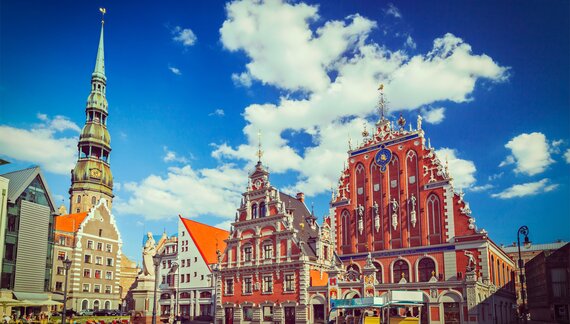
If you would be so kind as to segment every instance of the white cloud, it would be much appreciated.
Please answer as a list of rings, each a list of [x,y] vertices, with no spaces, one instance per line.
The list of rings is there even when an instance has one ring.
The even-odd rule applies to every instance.
[[[427,123],[435,124],[439,124],[440,123],[444,120],[445,116],[445,108],[443,107],[440,107],[436,108],[422,108],[421,111],[422,116]]]
[[[569,163],[570,165],[570,149],[567,149],[565,153],[564,152],[564,156],[566,163]]]
[[[180,43],[185,47],[188,47],[194,45],[197,39],[196,35],[194,33],[191,29],[187,28],[181,28],[180,26],[176,26],[172,31],[173,35],[173,40]]]
[[[493,194],[491,196],[496,198],[507,199],[535,195],[540,193],[549,192],[555,190],[560,185],[556,184],[550,184],[550,179],[545,178],[540,181],[514,185],[510,187],[499,193]]]
[[[495,187],[491,184],[486,184],[484,185],[478,186],[474,186],[468,189],[469,191],[474,192],[479,192],[486,191]]]
[[[42,122],[33,126],[29,129],[22,129],[4,125],[0,125],[0,147],[2,147],[1,155],[17,160],[28,162],[40,165],[44,170],[58,174],[69,175],[70,170],[73,169],[77,156],[77,143],[78,139],[77,134],[80,130],[79,126],[64,116],[57,116],[51,120],[46,114],[38,114],[37,117]],[[68,130],[74,132],[73,136],[65,137],[59,134]]]
[[[504,172],[500,172],[500,173],[493,174],[488,177],[488,180],[491,181],[492,181],[502,178],[502,177],[504,174]]]
[[[364,120],[375,114],[378,83],[383,82],[392,112],[429,106],[440,101],[464,102],[470,100],[477,80],[484,79],[496,82],[506,81],[508,68],[502,67],[485,54],[473,54],[471,46],[450,33],[436,39],[430,52],[409,57],[402,51],[390,51],[384,46],[369,40],[369,35],[376,23],[356,14],[341,21],[326,21],[318,16],[318,7],[302,3],[264,2],[246,0],[230,2],[226,7],[228,17],[220,30],[222,43],[229,51],[244,51],[249,60],[245,67],[249,77],[264,84],[274,86],[284,94],[276,103],[253,104],[245,108],[244,115],[246,125],[243,130],[247,143],[232,147],[224,143],[217,144],[212,156],[218,159],[240,159],[252,163],[256,160],[257,130],[263,133],[264,163],[270,166],[272,172],[295,171],[298,176],[297,182],[289,187],[313,195],[329,190],[330,186],[338,181],[338,173],[346,159],[347,141],[349,135],[355,143],[360,136]],[[463,167],[473,166],[473,171],[455,174],[456,184],[468,186],[474,184],[474,164],[467,160]],[[285,134],[294,138],[298,133],[311,136],[312,145],[300,147]],[[433,112],[434,123],[444,113],[440,110]],[[291,96],[291,92],[300,91],[300,96]],[[372,130],[373,126],[370,122],[367,129]]]
[[[115,202],[114,207],[118,213],[123,214],[139,215],[147,219],[157,220],[176,217],[180,214],[196,217],[200,215],[214,216],[228,219],[232,219],[235,214],[235,208],[239,205],[241,194],[247,182],[247,173],[231,164],[225,164],[213,169],[204,169],[194,170],[189,164],[182,167],[171,167],[165,176],[156,175],[152,174],[139,182],[132,182],[123,184],[123,194],[129,193],[128,199],[121,199]]]
[[[170,66],[168,68],[173,74],[178,75],[182,75],[182,74],[179,68],[174,67]]]
[[[453,183],[456,188],[468,188],[472,186],[476,181],[475,177],[476,169],[474,162],[472,161],[461,159],[457,157],[457,151],[453,149],[447,148],[443,148],[435,151],[440,161],[445,164],[446,159],[448,163],[449,173],[453,179]]]
[[[217,116],[221,117],[225,116],[225,111],[222,109],[218,109],[214,110],[211,114],[210,112],[209,116]]]
[[[417,45],[416,44],[413,39],[409,34],[406,39],[405,45],[412,49],[415,49]]]
[[[387,15],[390,15],[396,18],[402,18],[401,12],[399,10],[394,4],[390,3],[388,4],[388,8],[384,10]]]
[[[538,132],[534,132],[529,134],[525,133],[519,135],[510,140],[505,146],[507,148],[511,150],[512,154],[508,156],[499,166],[504,166],[515,163],[516,165],[515,172],[532,176],[543,172],[551,164],[555,162],[551,157],[551,150],[545,135]]]
[[[250,74],[247,72],[243,72],[239,74],[235,73],[234,72],[231,76],[233,82],[235,86],[242,86],[247,88],[251,87],[252,83],[252,79]]]
[[[164,147],[165,154],[163,158],[163,161],[166,162],[171,162],[188,163],[188,159],[182,156],[180,156],[175,152],[170,150],[166,147]]]

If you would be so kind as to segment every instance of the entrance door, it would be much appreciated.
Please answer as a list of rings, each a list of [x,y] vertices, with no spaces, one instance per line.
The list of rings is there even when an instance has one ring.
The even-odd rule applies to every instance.
[[[318,304],[314,305],[313,306],[313,323],[318,324],[324,324],[325,322],[324,305]]]
[[[285,324],[294,324],[295,322],[295,307],[284,307],[285,319]]]
[[[452,303],[443,303],[444,311],[444,323],[447,324],[460,324],[460,308],[459,303],[455,302],[450,302]]]
[[[228,307],[226,308],[225,309],[225,324],[233,324],[233,307]]]

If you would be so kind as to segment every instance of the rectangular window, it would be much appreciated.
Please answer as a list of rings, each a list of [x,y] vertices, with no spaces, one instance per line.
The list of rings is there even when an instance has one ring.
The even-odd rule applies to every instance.
[[[100,256],[96,256],[95,259],[95,264],[98,265],[102,265],[103,263],[102,259],[103,260],[104,259]]]
[[[266,293],[272,293],[273,291],[273,289],[272,276],[264,276],[263,279],[263,292]]]
[[[110,285],[106,285],[105,288],[105,294],[111,294],[112,292],[111,287]]]
[[[92,263],[92,256],[87,254],[85,254],[84,257],[84,262],[87,263]]]
[[[264,259],[271,259],[273,254],[272,245],[267,244],[269,245],[264,245]]]
[[[253,310],[251,306],[245,306],[242,308],[243,316],[243,320],[246,321],[252,321],[253,319]]]
[[[90,290],[90,285],[88,284],[83,284],[82,291],[85,292],[89,292]]]
[[[64,275],[65,273],[64,267],[59,267],[58,265],[57,270],[57,275]]]
[[[552,291],[553,297],[558,298],[563,298],[567,297],[567,292],[568,290],[567,285],[568,285],[567,281],[567,277],[566,273],[567,269],[563,268],[551,268],[551,279]]]
[[[95,278],[97,279],[101,279],[102,275],[101,277],[101,270],[95,270]]]
[[[226,285],[225,287],[226,295],[233,295],[233,279],[226,279]]]
[[[244,248],[244,261],[249,262],[252,260],[252,247],[250,246]]]
[[[59,239],[59,245],[66,246],[66,240],[65,236],[60,236]]]
[[[91,276],[91,270],[89,269],[84,269],[83,273],[83,277],[86,278],[90,278]]]
[[[185,260],[181,260],[181,267],[185,267]]]
[[[251,277],[248,277],[244,278],[244,293],[247,294],[251,294],[252,292],[252,279]]]
[[[9,261],[15,261],[16,259],[16,245],[11,243],[6,243],[5,259]],[[1,257],[1,253],[0,255]]]
[[[58,251],[58,260],[65,260],[66,256],[66,252],[62,251]]]
[[[162,268],[165,269],[166,267],[166,261],[162,261]]]
[[[190,282],[190,274],[188,274],[190,273],[186,274],[186,282]]]
[[[97,250],[102,251],[103,251],[103,243],[99,242],[97,244]]]
[[[113,266],[114,264],[114,259],[112,258],[107,258],[106,261],[106,265],[109,266]]]
[[[185,276],[182,274],[180,275],[181,283],[184,283],[185,281]]]
[[[94,287],[94,293],[100,293],[101,291],[101,285],[97,284],[95,284]]]
[[[271,306],[264,306],[263,309],[263,321],[272,321],[273,319],[273,307]]]
[[[111,253],[112,251],[112,245],[110,244],[106,244],[106,252],[107,252]]]
[[[105,279],[110,280],[114,279],[113,278],[113,272],[111,271],[106,271],[105,275]]]
[[[290,292],[294,291],[294,274],[286,274],[285,277],[284,281],[285,281],[284,289],[286,292]]]
[[[87,243],[87,249],[93,249],[94,247],[94,242],[92,240],[88,240]]]
[[[61,282],[56,282],[55,286],[55,290],[58,291],[62,291],[63,289],[63,283]]]

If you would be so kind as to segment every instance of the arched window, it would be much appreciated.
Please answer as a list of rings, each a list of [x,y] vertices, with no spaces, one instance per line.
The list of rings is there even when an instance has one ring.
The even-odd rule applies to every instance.
[[[352,263],[354,264],[350,264],[347,268],[347,272],[346,277],[347,281],[359,281],[360,279],[360,270],[358,266],[359,265]]]
[[[76,201],[77,203],[81,203],[81,195],[78,195]]]
[[[111,309],[111,305],[110,301],[105,301],[105,302],[104,306],[105,305],[104,309]]]
[[[440,202],[438,196],[433,194],[428,197],[426,206],[427,208],[428,218],[429,238],[430,244],[441,244],[441,219]]]
[[[99,300],[95,300],[93,303],[93,310],[99,310],[100,304]]]
[[[491,281],[492,284],[495,284],[494,261],[494,256],[491,256],[491,261],[490,265],[491,265],[490,271]]]
[[[372,180],[371,194],[373,200],[372,205],[372,214],[371,212],[373,230],[372,231],[375,242],[379,242],[374,244],[374,250],[383,249],[383,245],[382,243],[383,239],[384,227],[384,221],[383,219],[384,213],[383,209],[381,205],[382,201],[382,192],[385,191],[382,187],[382,173],[379,169],[375,162],[371,164],[370,176]]]
[[[160,299],[170,299],[170,294],[168,293],[164,293],[160,295]]]
[[[183,292],[181,293],[180,294],[180,298],[183,299],[187,299],[191,298],[190,295],[191,294],[187,292]]]
[[[259,208],[259,217],[265,217],[266,215],[266,207],[265,202],[261,202]]]
[[[365,189],[366,175],[364,166],[362,163],[358,163],[355,168],[356,184],[356,202],[358,207],[363,206],[362,215],[357,207],[356,224],[357,228],[356,235],[358,239],[358,243],[365,243],[366,237],[366,233],[368,228],[367,224],[365,208],[366,204],[366,196]]]
[[[410,282],[409,267],[408,263],[406,261],[402,260],[398,260],[394,263],[393,268],[393,273],[394,283],[398,283],[402,278],[404,278],[409,282]]]
[[[422,226],[422,220],[420,220],[419,195],[419,184],[418,180],[419,176],[419,172],[418,161],[416,152],[410,149],[406,155],[405,165],[406,163],[406,185],[408,189],[408,194],[406,203],[407,205],[408,229],[410,233],[410,246],[421,246],[422,234],[421,228]]]
[[[251,208],[252,210],[251,215],[252,213],[252,218],[257,218],[258,214],[257,216],[257,204],[253,204]]]
[[[94,196],[92,196],[91,202],[94,206],[96,203],[96,199],[98,199]]]
[[[382,273],[382,269],[381,265],[377,262],[373,262],[374,267],[376,268],[375,275],[375,276],[377,283],[383,283]]]
[[[200,298],[211,298],[211,294],[212,296],[211,292],[207,291],[204,291],[200,292]]]
[[[88,300],[84,299],[81,304],[81,310],[84,310],[89,308],[89,305]]]
[[[342,244],[346,246],[350,244],[350,215],[348,211],[344,210],[341,217],[342,223],[342,229],[341,227],[342,233]]]
[[[388,222],[391,234],[391,249],[403,248],[402,235],[402,218],[401,220],[402,208],[406,207],[400,200],[400,165],[398,156],[394,153],[388,167],[389,187],[388,185],[390,206],[389,209],[389,220]],[[392,201],[394,198],[397,204],[395,209]]]
[[[431,277],[435,275],[435,262],[430,258],[425,257],[427,258],[423,258],[419,261],[418,268],[419,281],[422,282],[428,282],[431,278]]]

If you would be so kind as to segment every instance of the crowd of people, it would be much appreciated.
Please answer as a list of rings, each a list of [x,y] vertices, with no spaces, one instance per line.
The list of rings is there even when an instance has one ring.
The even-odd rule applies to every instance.
[[[20,314],[13,312],[11,316],[6,314],[2,316],[2,323],[6,324],[11,323],[21,324],[32,323],[46,324],[49,322],[51,315],[49,312],[30,313],[26,315],[24,314]]]

